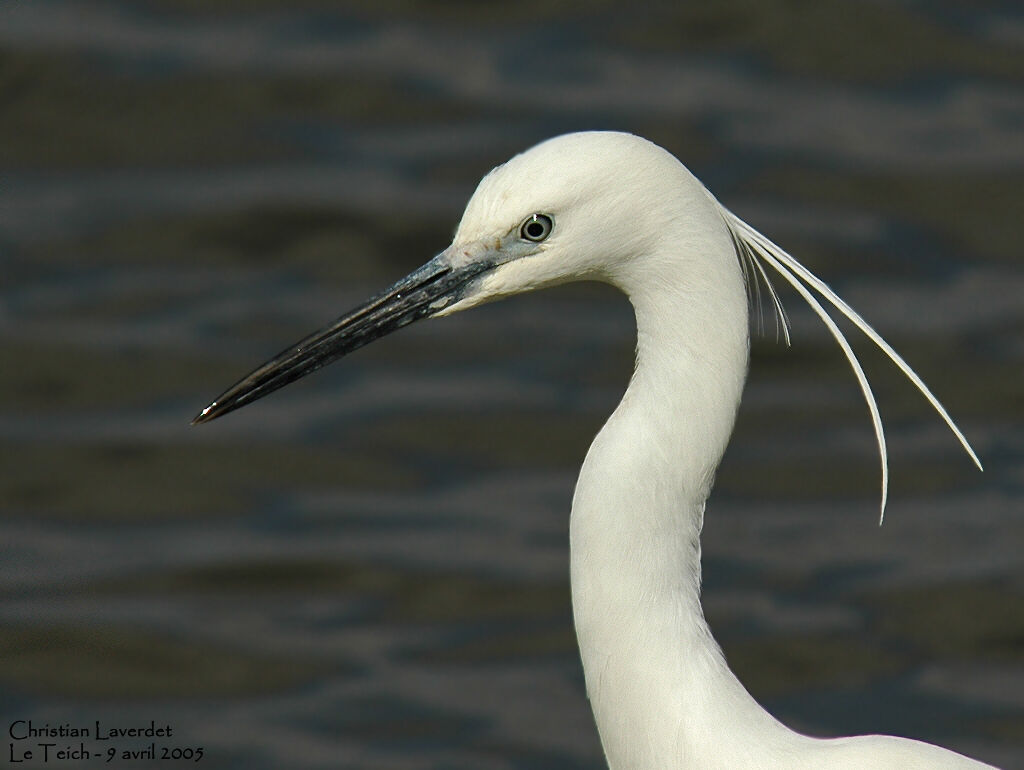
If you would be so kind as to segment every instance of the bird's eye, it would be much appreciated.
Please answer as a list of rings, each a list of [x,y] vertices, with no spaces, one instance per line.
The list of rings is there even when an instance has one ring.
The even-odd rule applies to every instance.
[[[534,242],[540,242],[545,240],[550,234],[553,228],[553,221],[551,217],[545,214],[533,214],[524,221],[520,229],[520,235],[523,239]]]

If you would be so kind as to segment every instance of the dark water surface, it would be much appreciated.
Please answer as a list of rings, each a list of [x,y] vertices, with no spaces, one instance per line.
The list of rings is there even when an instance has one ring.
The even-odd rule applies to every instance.
[[[175,732],[156,747],[202,747],[207,768],[602,768],[582,681],[568,605],[567,526],[572,484],[588,443],[623,391],[631,368],[632,320],[627,303],[605,287],[565,287],[410,328],[249,409],[197,430],[188,419],[237,376],[443,249],[478,178],[494,165],[546,136],[584,128],[617,128],[645,135],[676,153],[728,206],[795,252],[865,315],[931,384],[984,458],[979,474],[927,406],[867,344],[859,344],[889,428],[893,486],[886,525],[877,527],[878,469],[869,423],[853,379],[824,329],[787,293],[795,346],[777,346],[772,329],[755,343],[749,387],[706,519],[705,608],[732,665],[757,698],[788,724],[816,735],[882,731],[933,740],[1010,768],[1024,766],[1024,288],[1019,230],[1024,144],[1024,17],[1016,3],[726,2],[653,10],[634,3],[340,3],[313,0],[94,2],[0,0],[0,504],[0,703],[4,723],[123,727],[169,723]],[[146,748],[150,739],[85,743],[90,750]],[[117,761],[131,768],[192,764],[158,759]],[[46,739],[6,739],[18,752]]]

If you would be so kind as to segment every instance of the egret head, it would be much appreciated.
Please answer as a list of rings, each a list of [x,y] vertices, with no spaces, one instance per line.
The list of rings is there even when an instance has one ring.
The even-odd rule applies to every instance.
[[[483,178],[468,204],[447,255],[456,263],[461,259],[488,260],[494,265],[468,285],[452,310],[460,310],[498,297],[574,280],[593,279],[612,282],[638,256],[651,253],[664,226],[658,219],[671,210],[664,205],[669,186],[673,199],[678,197],[680,173],[688,175],[680,163],[664,149],[633,135],[610,132],[589,132],[562,136],[546,141],[496,168]]]
[[[355,310],[278,355],[230,388],[198,415],[193,422],[205,422],[251,402],[384,335],[421,318],[445,315],[507,295],[574,280],[600,279],[627,288],[627,277],[636,272],[636,262],[658,252],[655,241],[671,230],[668,220],[707,221],[687,209],[714,205],[706,191],[673,156],[656,145],[633,135],[610,132],[589,132],[553,138],[517,156],[484,177],[469,202],[451,245],[429,262]]]

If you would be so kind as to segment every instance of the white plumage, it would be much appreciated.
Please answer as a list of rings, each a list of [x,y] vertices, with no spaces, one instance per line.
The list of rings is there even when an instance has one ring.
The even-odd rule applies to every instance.
[[[729,669],[704,620],[700,600],[700,531],[714,475],[731,434],[746,374],[749,345],[748,283],[761,280],[782,313],[764,267],[772,267],[808,301],[844,349],[867,400],[878,439],[882,466],[882,508],[884,513],[887,474],[884,433],[867,380],[843,335],[816,298],[815,293],[848,317],[884,350],[936,408],[976,463],[977,457],[940,404],[903,360],[848,306],[794,258],[726,210],[673,156],[650,142],[628,134],[597,132],[560,136],[537,146],[487,174],[470,200],[451,246],[431,262],[360,308],[271,361],[233,387],[196,418],[202,422],[250,402],[369,341],[421,317],[445,315],[500,297],[567,281],[591,279],[610,283],[626,293],[636,313],[637,365],[624,397],[588,450],[573,498],[570,528],[573,609],[587,689],[611,770],[890,768],[901,770],[988,767],[981,763],[926,743],[882,736],[818,740],[791,731],[760,707]]]

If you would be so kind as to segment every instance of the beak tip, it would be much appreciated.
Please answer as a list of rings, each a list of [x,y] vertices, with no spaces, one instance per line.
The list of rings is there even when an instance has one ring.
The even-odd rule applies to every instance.
[[[213,402],[205,408],[192,419],[190,425],[194,426],[205,423],[217,417],[219,413],[215,412],[215,407],[217,406],[217,402]]]

